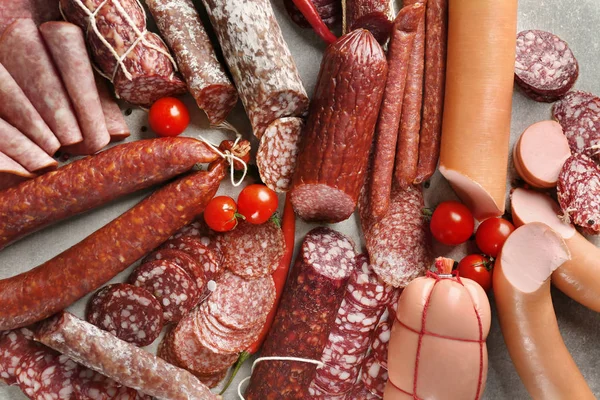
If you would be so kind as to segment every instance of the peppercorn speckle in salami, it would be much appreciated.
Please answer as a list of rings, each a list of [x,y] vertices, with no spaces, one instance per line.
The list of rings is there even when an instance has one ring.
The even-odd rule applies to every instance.
[[[553,116],[561,125],[564,133],[568,140],[572,153],[582,153],[594,158],[598,159],[600,143],[600,98],[590,93],[581,91],[572,91],[559,101],[554,104],[553,109]]]
[[[181,237],[170,239],[161,246],[162,249],[174,249],[182,251],[193,257],[196,262],[200,265],[204,273],[204,278],[206,281],[215,280],[220,276],[223,271],[224,266],[222,262],[222,257],[218,249],[209,247],[203,243],[203,241],[200,237],[182,236]]]

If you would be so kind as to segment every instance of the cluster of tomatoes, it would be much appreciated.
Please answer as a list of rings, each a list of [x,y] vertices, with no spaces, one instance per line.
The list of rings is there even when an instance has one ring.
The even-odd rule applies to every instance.
[[[475,234],[475,242],[482,254],[471,254],[464,257],[459,263],[457,268],[460,276],[471,279],[479,283],[486,292],[492,288],[492,273],[493,261],[498,255],[505,241],[515,228],[511,222],[499,217],[486,219],[479,225]],[[473,234],[475,226],[474,217],[466,206],[461,203],[453,201],[448,201],[439,204],[433,213],[430,224],[430,229],[434,238],[442,244],[454,246],[461,244],[470,239]]]

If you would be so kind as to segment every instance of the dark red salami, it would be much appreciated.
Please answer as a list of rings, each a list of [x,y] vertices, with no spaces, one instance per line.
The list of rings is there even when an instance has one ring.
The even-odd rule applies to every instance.
[[[380,400],[383,396],[378,396],[369,391],[365,386],[363,382],[359,382],[348,395],[347,399],[360,400]]]
[[[373,338],[371,344],[371,354],[383,368],[387,369],[388,346],[390,338],[391,331],[391,327],[389,323],[384,321],[378,325],[373,334]]]
[[[393,5],[391,0],[343,0],[342,5],[345,9],[344,13],[343,30],[344,33],[363,28],[370,31],[380,44],[384,44],[388,39],[392,25],[392,21],[394,17]],[[407,5],[408,2],[404,1],[402,5]]]
[[[554,104],[553,109],[553,116],[561,125],[564,133],[568,140],[572,153],[583,153],[591,157],[598,159],[600,143],[600,97],[594,95],[590,93],[581,91],[572,91],[559,101]]]
[[[212,374],[201,375],[201,374],[197,375],[198,379],[210,388],[213,388],[217,386],[226,376],[230,368],[226,368],[221,371],[216,372]]]
[[[567,43],[552,33],[539,30],[526,30],[518,33],[516,45],[515,80],[523,90],[525,94],[536,101],[549,102],[555,101],[566,94],[573,86],[578,78],[579,70],[577,61]]]
[[[133,272],[129,279],[133,285],[144,288],[157,298],[161,305],[163,310],[164,323],[177,322],[195,306],[200,297],[200,293],[193,278],[182,268],[170,261],[164,260],[155,260],[141,265]]]
[[[396,317],[397,310],[398,306],[398,302],[399,298],[402,293],[403,289],[395,289],[391,299],[387,306],[387,310],[389,315],[388,319],[393,321]]]
[[[128,388],[105,376],[97,372],[87,368],[81,368],[77,377],[74,381],[74,388],[75,400],[151,400],[151,397],[139,392],[134,389]]]
[[[48,348],[42,348],[23,359],[21,365],[16,369],[17,381],[20,389],[32,400],[71,400],[75,395],[74,383],[78,378],[81,367],[75,362],[68,357]]]
[[[565,162],[559,174],[557,189],[558,200],[565,217],[575,224],[581,227],[589,234],[598,234],[600,231],[600,167],[590,158],[582,154],[574,154]]]
[[[383,399],[383,395],[388,378],[388,371],[382,366],[381,366],[374,356],[368,356],[365,360],[362,366],[361,376],[361,380],[365,386],[365,388],[378,397]]]
[[[200,238],[188,236],[184,236],[177,238],[173,238],[164,243],[162,247],[164,249],[174,249],[182,251],[193,257],[196,262],[200,265],[204,273],[204,278],[207,282],[210,280],[216,280],[222,273],[225,267],[222,261],[222,256],[219,254],[218,249],[207,247]]]
[[[22,364],[22,360],[34,352],[40,350],[40,345],[32,341],[33,339],[33,332],[27,328],[22,328],[10,331],[4,331],[0,333],[0,380],[9,385],[13,385],[17,383],[16,374],[16,369]]]
[[[244,278],[251,279],[267,276],[272,274],[278,266],[285,249],[285,242],[281,228],[271,221],[266,222],[258,225],[241,221],[234,230],[220,235],[218,240],[224,257],[223,263],[226,269]]]
[[[319,15],[323,21],[329,28],[333,28],[335,24],[342,19],[342,6],[340,0],[309,0],[313,2]],[[310,28],[311,26],[294,3],[293,0],[284,0],[284,4],[287,12],[293,22],[303,28]]]
[[[255,327],[248,329],[239,330],[225,326],[211,314],[210,310],[206,304],[202,304],[194,313],[196,317],[196,329],[201,342],[207,347],[216,351],[229,353],[233,352],[237,353],[243,350],[256,339],[259,330]]]
[[[203,291],[207,282],[206,273],[203,268],[193,256],[181,250],[176,249],[164,248],[153,252],[144,258],[141,264],[155,260],[165,260],[170,261],[182,268],[193,278],[195,279],[196,285],[201,293]]]
[[[345,236],[328,228],[322,227],[311,230],[306,236],[287,282],[271,329],[262,348],[261,356],[287,356],[318,360],[322,353],[334,323],[336,312],[339,308],[348,278],[355,264],[355,254],[352,242]],[[292,361],[262,361],[256,365],[248,388],[245,395],[248,400],[259,399],[276,399],[282,392],[291,398],[302,398],[307,395],[309,385],[317,368],[315,364]]]
[[[108,285],[96,293],[89,303],[86,313],[86,319],[91,323],[113,334],[123,340],[138,346],[145,346],[151,344],[159,335],[163,326],[163,308],[157,299],[146,289],[127,284],[120,283]]]

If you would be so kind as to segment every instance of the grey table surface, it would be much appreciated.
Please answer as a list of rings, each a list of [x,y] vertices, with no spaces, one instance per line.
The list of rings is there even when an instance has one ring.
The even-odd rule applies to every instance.
[[[597,35],[600,24],[600,0],[580,0],[568,2],[556,0],[521,0],[519,4],[518,29],[539,29],[551,31],[569,43],[579,62],[580,76],[575,88],[600,94],[600,40]],[[0,252],[0,279],[28,270],[53,257],[121,214],[151,192],[147,190],[118,200],[80,216],[75,217],[29,236]],[[600,396],[600,344],[598,340],[600,329],[600,316],[576,303],[554,289],[552,295],[560,329],[566,344],[595,394]],[[505,346],[497,319],[494,315],[487,343],[489,355],[489,369],[484,399],[525,399],[529,397],[514,368]],[[312,94],[315,84],[322,53],[325,47],[312,32],[298,28],[288,19],[281,0],[273,0],[273,5],[286,40],[295,59],[308,93]],[[550,118],[550,104],[532,102],[516,89],[513,96],[513,116],[511,128],[511,146],[526,127],[535,122]],[[185,135],[192,136],[201,135],[216,144],[225,137],[232,137],[229,133],[208,128],[208,121],[190,97],[184,99],[192,113],[192,122]],[[455,196],[441,175],[437,172],[431,180],[431,186],[425,190],[427,206],[431,206]],[[142,132],[142,127],[147,126],[147,116],[144,110],[135,109],[126,117],[132,131],[131,140],[155,136],[149,130]],[[362,243],[356,217],[332,226],[351,236],[360,247]],[[228,120],[241,132],[250,133],[249,124],[242,107],[239,103]],[[468,244],[454,248],[435,246],[436,255],[446,255],[458,259],[468,251]],[[19,400],[27,398],[15,387],[0,387],[0,400]],[[298,221],[296,236],[297,245],[306,232],[315,226]],[[89,295],[68,308],[81,317]],[[219,193],[235,195],[238,190],[224,181]],[[250,374],[250,363],[246,363],[236,379],[236,383]],[[223,397],[228,400],[237,399],[235,383]],[[125,281],[133,266],[114,278],[111,282]],[[511,162],[509,166],[508,189],[516,175]],[[147,349],[155,352],[159,339]],[[491,297],[492,311],[495,315],[494,302]]]

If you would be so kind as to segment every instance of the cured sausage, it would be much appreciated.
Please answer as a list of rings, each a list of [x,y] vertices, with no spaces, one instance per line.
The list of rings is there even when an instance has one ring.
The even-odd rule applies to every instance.
[[[554,102],[566,94],[574,86],[579,74],[579,68],[578,63],[567,43],[552,33],[539,30],[526,30],[518,33],[516,45],[516,59],[514,69],[515,82],[520,86],[525,94],[534,100],[542,102]]]
[[[42,400],[52,398],[68,399],[75,397],[75,381],[77,380],[81,367],[71,359],[50,349],[40,346],[40,349],[26,357],[21,361],[21,365],[16,369],[17,383],[20,389],[32,400]]]
[[[28,179],[35,177],[35,174],[32,174],[19,164],[6,155],[0,151],[0,191],[9,188],[22,182]],[[0,193],[0,198],[2,195]]]
[[[30,19],[19,19],[9,26],[0,39],[0,62],[12,76],[63,146],[75,144],[81,142],[83,138],[75,115],[67,93],[60,79],[60,75],[56,69],[34,21]]]
[[[216,280],[222,273],[224,269],[223,258],[220,247],[215,246],[211,247],[203,242],[202,238],[198,237],[183,236],[179,238],[172,238],[161,246],[164,249],[175,249],[183,251],[189,255],[202,267],[204,281]]]
[[[384,52],[373,36],[367,30],[359,29],[347,34],[327,48],[322,63],[306,126],[304,132],[290,196],[295,212],[306,221],[338,222],[347,219],[354,211],[365,176],[373,136],[383,94],[388,69]]]
[[[561,264],[570,259],[569,251],[560,235],[544,224],[535,222],[517,228],[506,241],[495,263],[493,277],[493,288],[499,322],[510,356],[521,379],[532,398],[547,399],[575,398],[586,400],[595,398],[564,344],[559,329],[550,293],[550,276]]]
[[[207,276],[202,266],[189,254],[182,250],[165,248],[153,252],[143,259],[142,264],[156,260],[166,260],[172,262],[186,271],[195,281],[197,288],[202,292],[204,289],[207,282]]]
[[[285,41],[275,17],[270,1],[266,0],[243,1],[229,0],[202,0],[206,9],[246,112],[252,125],[254,135],[260,139],[268,125],[278,118],[287,117],[299,117],[306,113],[309,101],[299,76],[298,70]]]
[[[388,0],[342,0],[343,20],[343,34],[358,29],[366,29],[370,31],[379,43],[383,45],[389,38],[393,23],[394,13],[392,1]],[[403,6],[409,5],[407,1],[404,1]]]
[[[342,6],[340,0],[311,0],[314,4],[320,17],[329,28],[333,28],[342,18]],[[295,5],[293,0],[284,0],[284,5],[288,14],[292,20],[294,22],[302,28],[308,28],[312,27]]]
[[[440,171],[450,183],[457,194],[471,210],[475,218],[481,220],[488,217],[503,215],[505,207],[506,183],[514,75],[515,39],[517,12],[517,0],[510,0],[499,2],[488,0],[466,0],[449,3],[448,53],[440,161]],[[478,39],[472,38],[475,31]],[[476,156],[483,154],[487,157]]]
[[[44,152],[44,151],[14,127],[4,120],[0,118],[0,151],[2,152],[31,172],[41,172],[53,169],[58,165],[57,161]]]
[[[448,0],[427,0],[427,7],[425,29],[425,63],[421,128],[419,136],[419,153],[416,177],[413,183],[418,185],[430,178],[436,170],[440,152],[440,144],[442,128],[442,122],[444,103],[444,91],[446,70],[448,15]]]
[[[140,391],[151,396],[176,400],[206,400],[219,398],[190,373],[174,366],[146,351],[119,339],[112,335],[82,320],[67,312],[63,311],[50,319],[36,332],[36,340],[62,353],[77,362],[105,375],[123,385]]]
[[[33,332],[28,328],[22,328],[10,331],[5,331],[0,333],[0,382],[4,382],[8,385],[13,385],[17,383],[16,369],[21,365],[23,360],[33,353],[40,349],[41,345],[33,342]]]
[[[187,84],[188,89],[196,101],[198,107],[205,112],[211,125],[217,125],[223,122],[238,100],[237,92],[217,59],[209,38],[201,22],[198,14],[191,0],[146,0],[145,3],[148,7],[163,37],[173,52],[180,70]]]
[[[60,20],[61,17],[58,5],[59,0],[11,0],[9,1],[4,1],[0,3],[0,34],[1,36],[5,29],[17,19],[22,18],[29,18],[34,20],[38,25],[44,22],[52,20]]]
[[[541,121],[530,126],[523,132],[513,149],[513,162],[516,170],[521,178],[530,185],[537,188],[551,188],[556,186],[559,174],[565,161],[570,157],[571,153],[567,139],[563,133],[561,125],[554,121]]]
[[[570,224],[558,217],[561,212],[559,205],[546,194],[520,188],[514,190],[511,195],[511,205],[513,220],[516,227],[533,222],[540,222],[547,225],[562,236],[571,254],[571,259],[566,261],[556,269],[552,275],[552,283],[565,294],[579,303],[595,311],[600,313],[600,249],[585,238]]]
[[[183,138],[166,138],[137,141],[117,146],[91,157],[78,160],[50,173],[46,174],[0,194],[0,248],[28,234],[52,223],[102,205],[120,196],[160,183],[189,170],[197,163],[215,161],[219,156],[205,144],[195,139]],[[91,194],[88,187],[94,187],[97,193]],[[72,185],[75,181],[83,184]]]
[[[53,155],[60,148],[60,143],[34,107],[23,91],[8,72],[4,66],[0,63],[0,117],[23,133],[49,155]]]
[[[402,8],[395,20],[391,32],[387,55],[388,63],[388,73],[380,112],[375,134],[375,146],[373,150],[373,160],[371,168],[368,200],[370,212],[375,219],[384,215],[388,209],[392,184],[397,141],[408,70],[408,65],[416,33],[417,28],[425,13],[425,6],[421,3],[415,3],[414,5]]]
[[[57,67],[72,103],[83,137],[83,141],[74,146],[69,146],[66,150],[73,154],[93,154],[100,150],[110,142],[110,138],[106,124],[94,78],[93,71],[85,44],[84,34],[78,26],[67,22],[58,22],[54,21],[44,23],[39,28],[47,48],[52,56],[54,63]]]
[[[108,88],[105,79],[98,74],[94,74],[98,93],[108,132],[113,142],[123,140],[130,136],[130,131],[123,115],[119,107],[112,94]]]
[[[175,74],[176,66],[166,46],[156,34],[147,31],[145,11],[139,2],[134,0],[92,0],[82,3],[78,0],[60,0],[61,11],[67,21],[74,23],[84,30],[93,59],[104,76],[110,79],[114,86],[117,97],[136,105],[149,106],[159,98],[180,94],[186,91],[185,83]]]
[[[343,297],[347,281],[355,265],[355,254],[352,242],[342,234],[325,227],[319,227],[310,231],[306,236],[287,282],[272,326],[261,351],[261,357],[276,356],[297,357],[314,360],[319,359],[327,342],[338,309]],[[315,373],[316,365],[294,361],[279,361],[265,360],[255,366],[245,397],[249,400],[264,399],[268,400],[280,398],[283,393],[290,398],[305,398],[310,383]]]
[[[128,388],[105,376],[93,370],[82,367],[77,378],[74,382],[75,395],[75,399],[114,400],[152,400],[152,397],[139,392],[134,389]]]
[[[0,311],[0,330],[11,329],[29,324],[41,320],[66,307],[106,282],[161,243],[200,213],[216,192],[225,173],[224,161],[216,161],[208,171],[200,171],[184,177],[160,189],[117,218],[52,259],[29,271],[0,281],[0,302],[4,305]]]
[[[484,392],[488,365],[486,339],[490,330],[491,314],[489,301],[481,286],[472,280],[449,274],[452,269],[453,261],[449,259],[438,260],[436,264],[439,274],[429,272],[427,276],[415,279],[405,288],[400,297],[396,317],[392,328],[387,360],[389,379],[385,389],[384,399],[405,399],[409,396],[413,398],[480,399]]]

